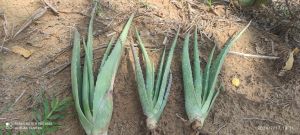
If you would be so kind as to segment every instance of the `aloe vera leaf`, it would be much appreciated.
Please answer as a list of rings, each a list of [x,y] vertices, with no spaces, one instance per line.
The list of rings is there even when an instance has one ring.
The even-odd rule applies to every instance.
[[[81,90],[80,85],[81,87],[81,77],[80,58],[80,35],[78,31],[76,30],[75,29],[73,48],[72,55],[71,68],[71,72],[72,90],[73,96],[74,98],[76,111],[78,112],[79,119],[85,131],[89,131],[93,126],[91,122],[86,118],[82,110],[80,100],[80,96],[79,94]]]
[[[213,96],[216,95],[217,91],[213,90],[215,91],[211,91],[209,94],[202,107],[201,110],[203,113],[208,113],[208,111],[210,107],[212,100],[214,100],[216,97]]]
[[[119,37],[111,53],[108,57],[106,61],[100,70],[99,75],[98,73],[95,89],[93,103],[93,114],[97,114],[99,110],[99,107],[103,98],[107,92],[108,91],[117,71],[119,63],[120,63],[121,56],[124,49],[124,44],[127,38],[127,35],[132,21],[134,16],[134,13],[129,19],[124,27],[122,32]]]
[[[170,50],[167,58],[166,61],[163,71],[163,74],[160,88],[157,102],[156,103],[154,108],[154,112],[160,111],[158,110],[162,107],[160,106],[164,107],[162,103],[163,102],[163,98],[167,98],[168,97],[164,97],[166,88],[168,82],[168,78],[170,71],[171,63],[173,56],[175,48],[177,44],[177,41],[180,29],[178,29],[176,35],[174,39]]]
[[[109,123],[110,123],[112,117],[113,107],[113,95],[112,97],[113,91],[113,82],[112,84],[109,91],[107,92],[101,101],[100,106],[97,108],[101,111],[98,111],[94,118],[95,118],[95,120],[93,124],[95,125],[94,129],[92,130],[92,134],[102,134],[106,133],[109,127]]]
[[[82,75],[80,59],[81,55],[80,57],[80,34],[76,28],[74,29],[73,46],[72,55],[71,64],[71,66],[73,61],[74,68],[76,65],[76,69],[74,69],[76,72],[77,73],[76,76],[78,88],[78,92],[80,107],[82,107]],[[75,97],[74,98],[75,100]]]
[[[165,54],[166,48],[164,48],[163,53],[160,59],[160,63],[157,76],[156,78],[156,82],[154,91],[154,95],[153,97],[154,103],[156,103],[158,98],[159,91],[161,84],[162,76],[163,72],[162,72],[164,65]]]
[[[152,72],[153,70],[152,75],[153,76],[152,79],[153,84],[152,91],[152,97],[149,98],[152,102],[153,103],[153,97],[155,93],[155,88],[154,90],[155,86],[155,67],[153,62],[152,65]],[[155,104],[153,104],[153,105],[154,105]]]
[[[220,90],[215,91],[211,92],[214,94],[209,94],[209,95],[203,106],[201,110],[201,113],[205,115],[203,115],[204,119],[205,119],[210,111],[216,99],[216,98],[219,94]]]
[[[187,90],[187,95],[191,95],[189,96],[188,97],[190,98],[195,96],[194,86],[193,81],[192,71],[190,62],[189,53],[189,39],[190,33],[186,34],[184,42],[183,51],[182,61],[182,65],[184,85],[184,90]]]
[[[203,85],[204,83],[203,91],[203,95],[202,102],[204,103],[206,100],[209,92],[208,89],[210,74],[211,71],[210,70],[213,57],[216,46],[214,46],[213,49],[212,49],[208,59],[208,61],[206,65],[205,72],[204,70],[203,83],[204,81]]]
[[[116,66],[114,70],[114,74],[116,74],[117,71],[119,66],[121,58],[122,53],[123,55],[124,49],[124,44],[126,41],[129,30],[130,27],[135,14],[133,13],[128,20],[122,31],[122,32],[119,37],[116,43],[115,42],[115,46],[120,46],[121,53],[118,54],[118,51],[116,51],[116,54],[120,55],[119,56],[117,60],[117,64],[118,66]],[[112,51],[111,54],[113,53]]]
[[[225,44],[225,46],[212,64],[211,71],[210,69],[209,76],[210,76],[208,84],[208,91],[209,93],[205,103],[204,103],[203,107],[203,111],[208,113],[216,97],[218,96],[219,90],[216,91],[215,88],[215,86],[217,82],[217,78],[220,72],[220,71],[225,59],[225,57],[227,54],[229,50],[234,43],[243,33],[249,26],[251,22],[246,26],[246,27],[235,36],[229,38]]]
[[[89,69],[88,64],[89,54],[86,54],[85,57],[84,65],[83,70],[83,78],[82,93],[82,97],[83,111],[88,120],[92,121],[92,115],[90,107],[89,92],[90,92],[89,88],[90,90],[89,75],[89,71],[88,71]],[[87,50],[87,48],[85,44],[83,45],[86,53],[88,53]]]
[[[122,53],[124,49],[124,44],[126,40],[129,29],[134,16],[134,13],[129,19],[124,28],[111,53],[108,57],[106,62],[104,63],[102,68],[101,68],[97,78],[95,89],[93,107],[93,122],[95,126],[93,130],[94,135],[95,134],[102,133],[102,132],[107,131],[109,123],[111,119],[112,111],[112,94],[115,77],[120,61]]]
[[[172,82],[172,73],[170,72],[168,79],[168,84],[166,88],[162,104],[158,112],[154,115],[154,119],[157,121],[158,121],[164,109],[165,105],[166,105],[170,90]]]
[[[152,101],[153,100],[150,100],[152,96],[153,96],[154,78],[153,73],[154,71],[153,66],[151,60],[150,60],[148,55],[141,38],[137,30],[137,28],[135,31],[139,45],[141,49],[143,56],[144,59],[146,63],[146,87],[147,97],[149,100],[147,100],[151,103],[149,104],[153,104]]]
[[[101,70],[101,68],[104,64],[107,59],[108,56],[112,48],[114,40],[114,36],[113,36],[107,46],[107,49],[106,49],[103,57],[101,62],[99,70],[100,68]]]
[[[93,25],[96,9],[98,5],[98,2],[94,2],[94,6],[91,13],[91,17],[89,22],[88,31],[86,46],[87,45],[86,55],[88,56],[85,56],[90,58],[88,59],[87,60],[88,69],[89,85],[89,96],[90,108],[92,109],[94,89],[95,85],[94,84],[93,65]]]
[[[140,62],[135,49],[133,45],[131,45],[131,48],[134,59],[135,71],[135,76],[138,88],[138,91],[140,99],[144,113],[147,115],[151,112],[152,105],[150,103],[146,88],[144,79],[141,66],[140,63]]]
[[[193,70],[194,82],[195,93],[198,101],[201,105],[202,99],[202,73],[200,64],[200,60],[199,56],[200,54],[198,50],[198,40],[197,27],[196,27],[194,35],[194,53],[193,51],[194,55],[193,54],[194,58],[194,66]]]
[[[212,99],[207,112],[211,112],[210,111],[216,99],[220,92],[220,89],[222,89],[222,87],[221,85],[215,93],[214,92],[213,98],[214,99]]]
[[[209,75],[210,76],[209,80],[208,89],[211,91],[213,91],[215,88],[217,80],[217,78],[221,70],[221,68],[224,62],[225,58],[225,57],[229,51],[229,50],[233,45],[245,31],[250,25],[251,24],[251,20],[246,27],[234,36],[230,38],[226,41],[225,46],[217,57],[215,61],[213,62],[211,71]]]
[[[182,67],[183,81],[184,87],[185,105],[186,111],[189,118],[189,119],[193,119],[195,116],[199,111],[198,111],[201,107],[201,101],[199,104],[197,98],[199,98],[200,97],[196,97],[195,88],[193,82],[192,70],[191,67],[189,55],[189,38],[190,34],[188,33],[185,37],[184,44],[183,44],[182,63]]]

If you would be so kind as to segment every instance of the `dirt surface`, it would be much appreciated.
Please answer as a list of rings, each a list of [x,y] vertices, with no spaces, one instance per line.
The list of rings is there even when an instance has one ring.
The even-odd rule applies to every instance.
[[[157,134],[166,135],[187,135],[192,134],[185,112],[184,104],[181,67],[182,38],[189,29],[193,32],[196,24],[201,34],[200,43],[201,59],[205,65],[209,52],[215,44],[219,51],[228,38],[241,29],[252,19],[252,25],[233,47],[231,51],[253,54],[280,57],[276,60],[245,57],[232,54],[228,55],[221,71],[220,79],[225,88],[220,94],[203,127],[203,133],[214,134],[243,134],[248,135],[253,134],[258,135],[268,134],[272,135],[295,134],[300,134],[300,67],[300,55],[296,56],[293,68],[282,77],[278,76],[279,70],[283,67],[289,53],[293,47],[299,47],[299,43],[293,39],[298,36],[295,30],[288,35],[288,42],[283,38],[282,33],[278,34],[272,29],[264,29],[267,24],[271,25],[273,20],[263,21],[254,17],[265,15],[260,12],[243,11],[220,4],[214,6],[215,13],[211,12],[206,4],[192,0],[188,1],[153,0],[141,1],[116,0],[101,0],[101,8],[95,21],[95,35],[94,48],[105,46],[113,33],[118,34],[131,13],[136,12],[136,16],[134,20],[134,27],[139,29],[153,61],[157,62],[164,46],[163,41],[167,39],[166,48],[170,47],[176,29],[181,26],[180,39],[178,43],[172,64],[173,82],[168,102],[158,125]],[[90,2],[86,0],[52,0],[51,2],[59,11],[59,15],[56,15],[49,10],[45,15],[33,23],[15,38],[4,43],[4,47],[11,48],[17,45],[29,50],[33,53],[28,59],[17,54],[5,51],[0,52],[0,124],[17,121],[21,122],[32,121],[32,107],[34,99],[42,88],[49,97],[57,97],[61,98],[71,96],[70,67],[66,65],[70,62],[70,45],[73,26],[77,27],[81,33],[86,34],[86,28],[89,18]],[[145,120],[139,100],[134,75],[130,61],[131,52],[128,45],[135,43],[134,36],[132,28],[126,44],[127,48],[119,68],[114,87],[114,107],[113,116],[109,130],[110,135],[141,135],[149,133],[146,129]],[[16,31],[20,26],[36,9],[43,6],[39,0],[0,0],[0,11],[6,14],[9,30]],[[61,122],[62,128],[53,134],[82,135],[84,132],[77,118],[73,105],[66,113],[67,117]],[[239,87],[232,86],[231,80],[235,77],[242,81]],[[2,23],[0,25],[0,45],[5,36]],[[104,49],[97,49],[94,57],[102,56]],[[96,60],[95,72],[100,60]]]

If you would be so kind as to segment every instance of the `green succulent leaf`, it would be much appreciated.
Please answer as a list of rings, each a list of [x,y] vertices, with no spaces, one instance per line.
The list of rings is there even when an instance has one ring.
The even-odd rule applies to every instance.
[[[214,46],[213,49],[212,49],[210,54],[208,60],[205,70],[204,77],[203,76],[204,80],[203,78],[204,84],[203,82],[204,87],[203,92],[203,103],[206,99],[207,100],[208,95],[209,91],[208,92],[209,83],[210,75],[209,77],[211,70],[210,72],[211,68],[211,65],[212,61],[216,46]]]
[[[196,27],[194,35],[194,47],[193,51],[194,50],[193,54],[194,58],[193,71],[194,78],[193,82],[194,80],[194,85],[195,85],[194,87],[196,96],[200,98],[197,98],[198,101],[201,105],[202,100],[202,96],[201,98],[202,92],[202,72],[200,64],[201,60],[200,62],[200,58],[199,54],[200,55],[198,47],[198,38],[197,27]]]
[[[109,54],[111,51],[114,41],[114,38],[116,37],[113,36],[110,41],[105,52],[101,62],[100,68],[98,69],[102,69],[101,68],[104,64],[107,59]]]
[[[136,28],[136,36],[142,52],[146,65],[146,91],[148,100],[150,105],[153,105],[151,98],[153,96],[154,80],[154,72],[153,65],[146,51],[146,50],[137,30]]]
[[[158,72],[156,79],[155,83],[156,82],[153,96],[152,100],[156,101],[158,98],[159,89],[161,85],[162,74],[164,66],[165,56],[166,48],[164,48],[163,53],[160,59],[160,62]]]
[[[137,83],[139,96],[141,101],[142,107],[144,112],[147,116],[151,114],[151,112],[153,105],[151,104],[151,100],[149,98],[147,94],[147,91],[143,74],[142,69],[140,63],[139,57],[137,56],[135,48],[131,45],[133,55],[135,64],[135,78]]]
[[[72,54],[71,69],[71,73],[72,91],[75,103],[75,107],[77,112],[79,116],[79,119],[82,124],[84,129],[87,131],[87,130],[91,130],[93,126],[91,122],[88,120],[84,114],[82,104],[82,90],[81,86],[82,82],[82,76],[80,62],[80,36],[79,32],[75,29],[74,36],[73,49]]]
[[[113,86],[115,78],[121,58],[124,48],[124,44],[126,40],[129,30],[131,24],[134,16],[134,14],[131,15],[123,30],[118,39],[113,47],[114,38],[111,39],[105,52],[101,63],[99,67],[99,72],[97,76],[96,82],[94,82],[93,69],[93,22],[98,1],[93,4],[95,4],[91,14],[91,17],[88,30],[88,37],[86,43],[83,39],[83,45],[85,52],[85,56],[83,70],[83,74],[80,66],[80,36],[79,32],[75,29],[73,47],[71,67],[72,91],[75,103],[75,107],[79,117],[81,123],[87,135],[94,134],[107,134],[109,123],[111,119],[113,108],[113,99],[112,95],[113,91]],[[55,118],[61,116],[52,116]]]
[[[139,58],[135,49],[133,45],[131,45],[133,55],[134,59],[135,75],[136,80],[140,99],[144,114],[147,116],[147,125],[149,129],[155,128],[157,123],[166,104],[170,89],[172,81],[171,67],[171,63],[174,52],[176,46],[179,33],[179,29],[177,32],[166,60],[165,59],[165,48],[162,55],[160,59],[160,63],[155,81],[155,72],[154,65],[151,61],[147,53],[146,49],[140,36],[136,29],[136,35],[139,47],[142,53],[146,68],[145,67],[146,72],[145,73],[146,77],[144,77],[142,69]]]
[[[218,76],[220,72],[226,56],[229,50],[233,45],[245,31],[249,26],[251,22],[242,30],[232,37],[228,39],[224,46],[225,46],[221,51],[217,57],[213,60],[214,55],[216,46],[214,46],[210,53],[208,60],[203,73],[201,69],[200,62],[198,47],[198,40],[197,27],[194,35],[194,62],[193,71],[190,63],[189,52],[189,40],[190,34],[188,33],[185,37],[184,45],[183,46],[182,65],[183,79],[185,98],[185,106],[188,117],[191,122],[197,121],[201,123],[200,128],[201,128],[203,123],[212,107],[219,93],[220,86],[217,90],[216,88],[217,84],[221,84],[218,81]]]
[[[193,78],[191,64],[190,65],[189,48],[189,41],[190,33],[187,34],[186,34],[183,47],[182,60],[182,70],[184,85],[185,99],[185,103],[186,111],[188,115],[189,119],[192,119],[199,111],[198,109],[194,109],[195,107],[196,106],[201,107],[201,101],[199,104],[198,99],[202,97],[196,97],[196,92],[195,90]]]

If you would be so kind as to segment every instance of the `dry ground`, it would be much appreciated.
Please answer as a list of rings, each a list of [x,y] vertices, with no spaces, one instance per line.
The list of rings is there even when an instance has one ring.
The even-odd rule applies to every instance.
[[[201,57],[205,64],[209,50],[215,45],[220,49],[227,39],[237,31],[241,30],[252,18],[252,25],[230,51],[281,57],[279,60],[264,59],[244,57],[228,54],[220,76],[225,88],[221,93],[202,129],[209,134],[262,134],[279,134],[300,134],[300,77],[300,63],[298,57],[292,70],[282,77],[277,76],[282,65],[286,55],[291,48],[282,37],[282,33],[275,34],[270,30],[263,29],[266,23],[271,25],[272,20],[257,19],[257,16],[263,16],[263,11],[256,14],[241,11],[237,9],[221,5],[214,7],[218,15],[209,11],[206,5],[193,0],[187,1],[151,0],[144,1],[132,0],[101,0],[101,9],[95,22],[95,47],[103,46],[108,42],[112,33],[118,33],[126,20],[131,13],[137,12],[133,25],[140,30],[147,47],[151,50],[151,57],[155,62],[159,57],[166,36],[168,47],[174,35],[174,30],[181,24],[181,38],[187,30],[192,30],[196,24],[201,32]],[[4,46],[8,48],[15,46],[20,46],[34,52],[29,59],[10,52],[0,52],[0,123],[18,121],[23,122],[32,120],[32,112],[30,108],[34,102],[33,99],[41,89],[44,89],[49,97],[54,96],[62,98],[71,96],[70,77],[70,67],[60,69],[70,61],[70,46],[72,31],[72,27],[77,27],[81,33],[86,33],[86,28],[89,17],[90,2],[86,0],[51,0],[60,13],[56,15],[49,11],[42,17],[31,25],[13,40],[5,42]],[[120,66],[115,83],[114,94],[114,110],[109,132],[112,135],[141,135],[146,134],[145,119],[139,101],[133,73],[129,59],[129,44],[134,44],[133,31],[128,37],[127,48]],[[184,104],[181,69],[181,58],[182,38],[178,44],[172,65],[173,81],[169,99],[159,124],[158,134],[167,135],[185,135],[192,134],[188,124],[180,118],[187,119],[184,109]],[[16,29],[37,9],[41,6],[39,0],[0,0],[0,10],[5,13],[10,29]],[[84,133],[77,118],[73,105],[67,112],[67,117],[61,122],[62,128],[54,134],[80,135]],[[239,88],[235,87],[230,83],[233,77],[239,78],[241,82]],[[21,98],[10,108],[6,109],[9,104],[13,103],[22,94]],[[103,50],[96,50],[96,57],[101,55]],[[1,28],[0,35],[1,42],[4,36]],[[293,42],[292,46],[297,46],[297,42]]]

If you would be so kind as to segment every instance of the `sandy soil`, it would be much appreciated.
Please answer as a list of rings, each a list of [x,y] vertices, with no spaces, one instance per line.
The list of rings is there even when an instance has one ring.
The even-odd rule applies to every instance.
[[[225,88],[220,94],[210,114],[203,127],[203,131],[209,134],[268,134],[272,135],[295,134],[300,134],[300,77],[300,63],[298,57],[292,70],[282,77],[277,76],[283,64],[290,49],[281,37],[260,28],[258,21],[253,20],[253,24],[240,39],[231,50],[232,51],[254,54],[280,56],[279,60],[262,59],[243,57],[231,54],[227,55],[220,77]],[[60,72],[61,67],[70,61],[70,46],[72,31],[72,27],[77,27],[81,33],[86,33],[90,3],[85,0],[53,0],[52,2],[60,13],[56,15],[49,11],[42,17],[31,25],[13,40],[7,42],[3,45],[8,48],[15,46],[20,46],[33,52],[32,56],[27,59],[16,54],[8,52],[0,53],[0,112],[0,120],[1,124],[14,121],[31,121],[33,99],[41,89],[44,89],[49,97],[56,96],[61,98],[71,96],[70,67],[63,68]],[[210,50],[215,44],[220,50],[228,38],[236,32],[242,29],[248,22],[250,17],[241,15],[235,10],[227,10],[221,5],[215,7],[218,16],[208,10],[207,6],[202,3],[190,3],[185,1],[151,0],[144,2],[140,1],[118,0],[114,1],[105,0],[101,2],[101,9],[95,23],[95,39],[94,48],[105,44],[109,41],[111,33],[119,33],[125,21],[131,13],[137,12],[133,25],[140,30],[142,37],[145,41],[153,60],[157,62],[163,46],[163,40],[167,36],[169,46],[174,34],[174,30],[180,25],[182,26],[181,37],[192,26],[197,25],[201,32],[201,57],[205,64]],[[115,135],[140,135],[147,134],[145,120],[138,97],[137,90],[130,61],[130,52],[129,45],[134,43],[133,32],[130,32],[127,44],[127,48],[121,63],[115,83],[114,94],[114,111],[108,134]],[[163,135],[188,135],[192,133],[188,123],[180,118],[187,119],[184,106],[181,66],[181,56],[182,40],[180,39],[172,64],[173,82],[168,102],[158,126],[157,133]],[[37,0],[0,0],[0,10],[5,13],[10,29],[16,29],[37,9],[43,5]],[[77,118],[76,112],[72,106],[68,111],[65,119],[59,123],[64,126],[54,134],[80,135],[84,133]],[[233,77],[239,78],[241,82],[239,87],[233,86],[231,82]],[[23,96],[7,111],[2,111],[19,97],[24,92]],[[101,56],[104,50],[97,50],[95,56]],[[0,31],[1,42],[4,36],[3,31]]]

